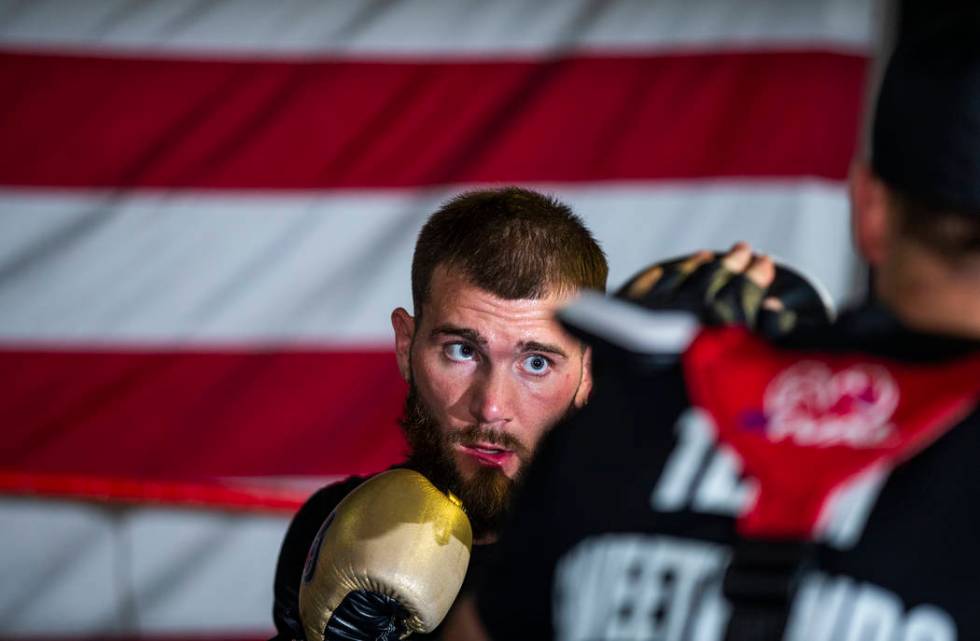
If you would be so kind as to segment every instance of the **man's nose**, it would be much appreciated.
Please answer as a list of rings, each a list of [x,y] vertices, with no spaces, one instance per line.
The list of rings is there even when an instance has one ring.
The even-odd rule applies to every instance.
[[[506,422],[511,419],[511,400],[514,392],[513,387],[514,383],[503,368],[494,367],[488,369],[474,379],[471,392],[470,411],[479,423],[497,423]]]

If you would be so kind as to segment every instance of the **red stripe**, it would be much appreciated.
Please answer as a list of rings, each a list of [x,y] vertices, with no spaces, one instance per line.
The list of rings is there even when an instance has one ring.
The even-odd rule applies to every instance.
[[[213,482],[181,483],[87,476],[51,475],[0,471],[0,492],[12,494],[78,499],[127,504],[212,508],[216,506],[226,509],[292,514],[298,510],[309,496],[309,491],[257,487],[243,483]]]
[[[4,641],[103,641],[107,639],[114,641],[265,641],[269,638],[270,632],[249,634],[248,632],[217,632],[211,633],[194,631],[183,633],[165,633],[149,632],[137,635],[133,634],[125,635],[114,633],[107,635],[92,635],[70,634],[54,635],[22,634],[18,635],[6,634],[2,637]]]
[[[392,353],[292,352],[52,352],[0,350],[0,416],[3,420],[0,472],[134,478],[142,480],[196,481],[234,476],[330,476],[377,471],[401,459],[405,448],[397,422],[405,392]]]
[[[142,58],[83,57],[14,53],[0,54],[0,184],[16,186],[286,189],[403,187],[449,183],[806,176],[843,179],[855,145],[867,61],[863,57],[833,53],[786,51],[644,56],[583,56],[517,61],[220,61]]]

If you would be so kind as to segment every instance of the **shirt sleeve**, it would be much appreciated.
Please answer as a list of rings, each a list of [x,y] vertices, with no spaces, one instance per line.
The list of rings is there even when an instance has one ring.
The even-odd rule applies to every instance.
[[[299,590],[303,569],[309,548],[323,522],[342,499],[365,479],[353,477],[342,482],[320,489],[302,506],[290,523],[279,554],[274,583],[273,621],[277,632],[274,640],[281,641],[306,639],[299,615]]]

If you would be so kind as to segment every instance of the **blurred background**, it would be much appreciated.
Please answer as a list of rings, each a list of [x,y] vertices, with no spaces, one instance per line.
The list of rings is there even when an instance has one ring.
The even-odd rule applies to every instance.
[[[741,238],[819,278],[837,303],[860,296],[865,277],[850,243],[845,177],[860,139],[862,112],[893,9],[875,0],[365,0],[361,2],[184,0],[0,1],[0,587],[0,638],[262,639],[271,634],[272,571],[288,519],[312,489],[334,477],[376,471],[400,459],[404,448],[396,423],[405,390],[395,367],[389,313],[410,303],[409,265],[415,236],[428,214],[451,195],[476,186],[520,184],[555,194],[583,217],[609,256],[612,288],[648,262],[700,248],[724,248]]]

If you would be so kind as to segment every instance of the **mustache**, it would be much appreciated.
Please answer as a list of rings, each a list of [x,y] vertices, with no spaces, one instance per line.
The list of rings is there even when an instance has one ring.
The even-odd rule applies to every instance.
[[[525,458],[530,454],[529,449],[514,436],[496,429],[490,429],[473,423],[459,430],[455,430],[446,435],[446,439],[450,445],[458,444],[466,446],[472,446],[480,443],[492,445],[513,451],[521,458]]]

